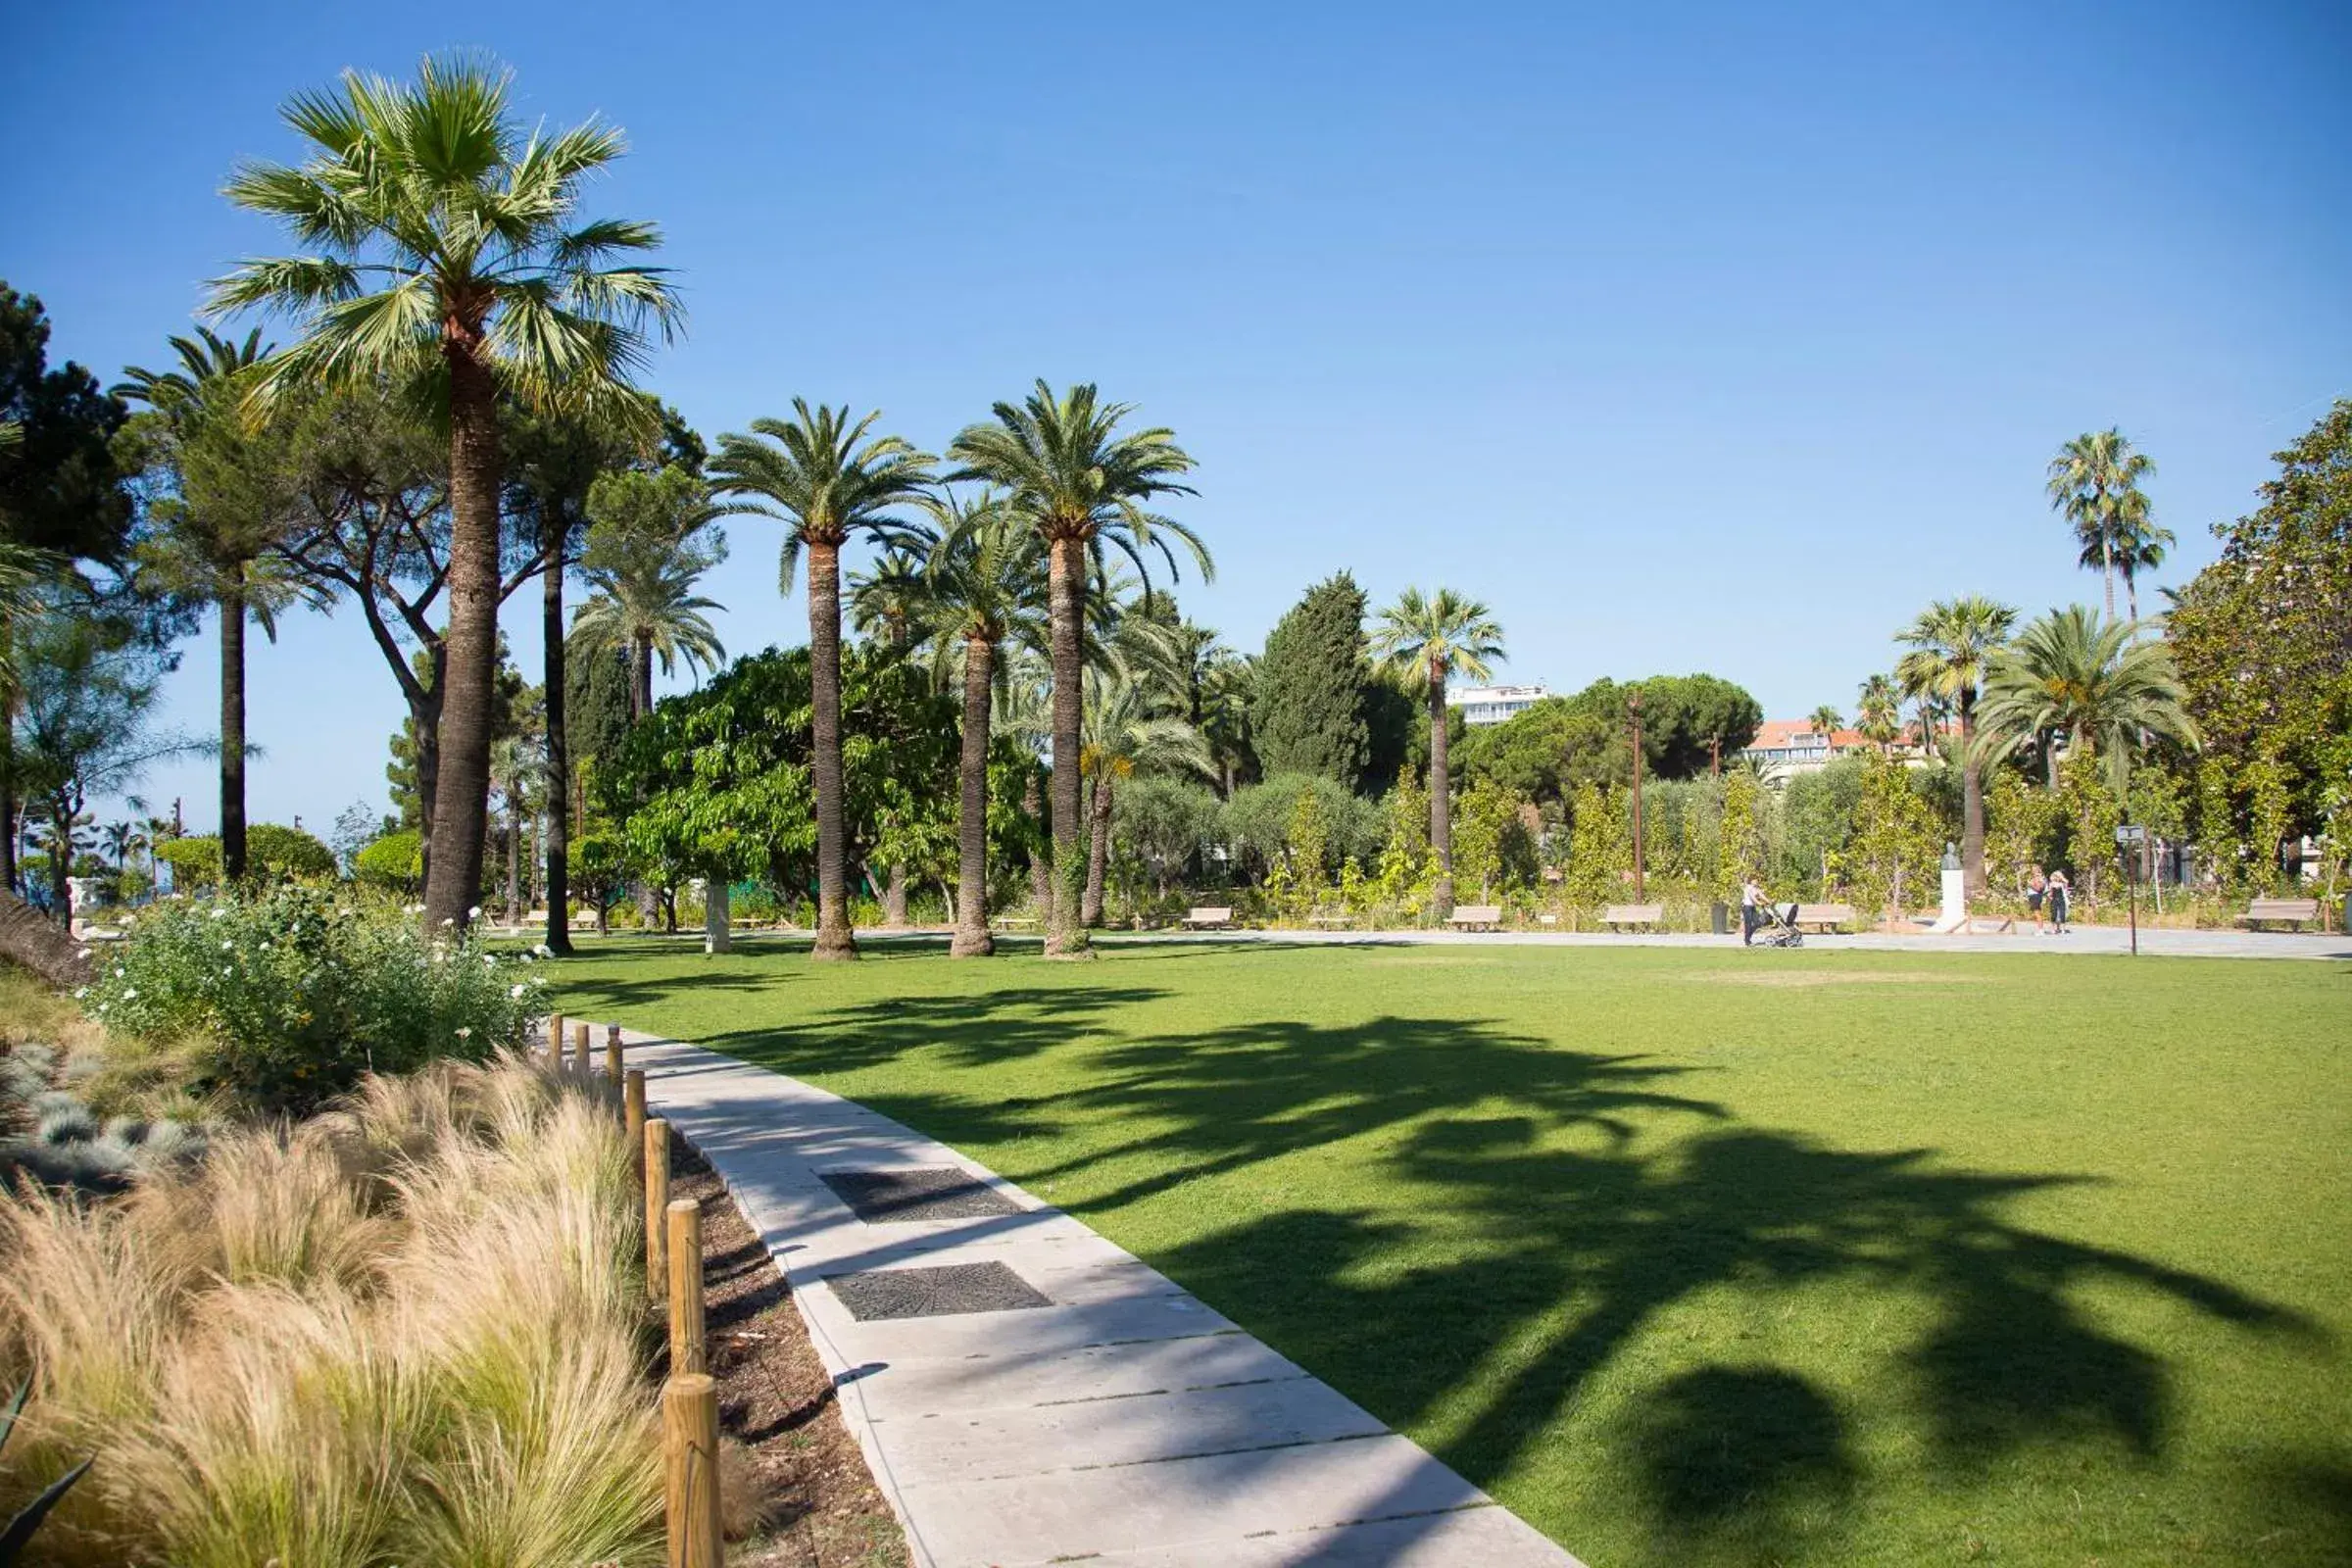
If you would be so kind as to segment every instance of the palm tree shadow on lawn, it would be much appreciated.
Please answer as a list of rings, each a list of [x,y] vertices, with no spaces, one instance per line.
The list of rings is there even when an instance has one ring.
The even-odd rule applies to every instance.
[[[1396,1258],[1431,1253],[1410,1226],[1376,1209],[1272,1211],[1196,1237],[1151,1261],[1398,1426],[1440,1426],[1439,1452],[1477,1482],[1507,1476],[1596,1376],[1667,1310],[1718,1287],[1896,1289],[1929,1298],[1932,1327],[1888,1369],[1906,1386],[1929,1468],[1961,1482],[2013,1452],[2050,1442],[2106,1444],[2135,1464],[2159,1461],[2171,1435],[2170,1375],[2161,1356],[2110,1332],[2076,1303],[2078,1290],[2122,1284],[2246,1331],[2319,1337],[2308,1321],[2220,1282],[2115,1250],[2031,1231],[2002,1217],[2012,1200],[2085,1178],[1950,1169],[1930,1149],[1863,1153],[1735,1122],[1720,1104],[1675,1092],[1690,1070],[1641,1056],[1572,1051],[1471,1020],[1389,1016],[1339,1028],[1279,1020],[1110,1044],[1094,1053],[1085,1085],[1048,1100],[996,1101],[915,1089],[864,1102],[952,1144],[990,1145],[1072,1128],[1135,1130],[1015,1178],[1079,1193],[1078,1210],[1102,1215],[1200,1181],[1366,1135],[1386,1141],[1383,1170],[1481,1238],[1469,1256],[1399,1270]],[[1861,1469],[1837,1401],[1786,1368],[1701,1364],[1668,1374],[1613,1442],[1664,1554],[1811,1550],[1859,1523]],[[954,1065],[982,1068],[1047,1051],[1156,993],[1146,988],[1018,988],[978,998],[904,999],[830,1012],[773,1054],[774,1035],[712,1043],[800,1070],[840,1071],[942,1048]],[[1491,1370],[1504,1345],[1514,1348],[1507,1375]],[[1116,1185],[1092,1192],[1089,1174],[1109,1172]]]

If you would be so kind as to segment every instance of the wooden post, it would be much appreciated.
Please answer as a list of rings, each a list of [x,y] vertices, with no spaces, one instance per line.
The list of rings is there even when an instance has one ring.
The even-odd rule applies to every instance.
[[[714,1380],[705,1372],[672,1376],[663,1387],[662,1397],[665,1479],[668,1568],[720,1568],[722,1559],[718,1445],[717,1399]]]
[[[630,1069],[624,1075],[624,1128],[634,1166],[641,1181],[644,1173],[644,1131],[648,1118],[645,1075],[643,1069]]]
[[[606,1054],[606,1071],[612,1088],[617,1094],[623,1079],[625,1061],[621,1026],[616,1023],[607,1025]]]
[[[666,1206],[668,1256],[670,1372],[674,1374],[707,1372],[706,1315],[704,1302],[701,1212],[699,1202],[690,1199],[674,1199]]]
[[[574,1070],[585,1085],[592,1076],[591,1039],[591,1026],[586,1020],[573,1023],[573,1058]]]
[[[550,1016],[548,1022],[548,1054],[551,1068],[560,1072],[564,1066],[564,1029],[565,1020],[563,1014],[557,1013]]]
[[[658,1118],[645,1122],[643,1140],[647,1285],[652,1299],[662,1300],[666,1294],[665,1213],[669,1200],[667,1122]]]

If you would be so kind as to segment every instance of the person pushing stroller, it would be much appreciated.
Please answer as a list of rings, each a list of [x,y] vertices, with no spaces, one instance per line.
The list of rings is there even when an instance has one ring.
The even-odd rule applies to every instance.
[[[1741,917],[1743,946],[1752,946],[1759,930],[1764,931],[1766,946],[1801,946],[1801,935],[1795,924],[1796,905],[1790,904],[1784,907],[1773,903],[1755,875],[1743,877],[1741,888]]]

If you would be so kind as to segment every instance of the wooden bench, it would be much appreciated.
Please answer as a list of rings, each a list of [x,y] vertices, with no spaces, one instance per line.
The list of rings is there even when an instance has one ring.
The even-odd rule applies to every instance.
[[[1189,909],[1181,924],[1186,930],[1200,930],[1231,929],[1235,912],[1231,906],[1197,906]]]
[[[1020,916],[999,915],[992,919],[991,924],[996,930],[1010,931],[1036,927],[1039,922],[1035,916]]]
[[[1607,906],[1600,916],[1600,924],[1615,931],[1636,928],[1655,929],[1661,922],[1663,917],[1663,906],[1659,904]]]
[[[1499,929],[1502,917],[1501,906],[1492,905],[1465,905],[1456,906],[1446,922],[1451,928],[1468,931],[1492,931]]]
[[[1826,934],[1856,923],[1857,917],[1852,906],[1841,904],[1800,905],[1797,908],[1793,923],[1801,929],[1816,928]]]
[[[2254,899],[2245,913],[2237,918],[2236,923],[2253,930],[2271,923],[2300,925],[2319,922],[2321,916],[2321,902],[2317,899]]]
[[[1310,925],[1323,928],[1341,930],[1352,928],[1354,916],[1345,913],[1324,912],[1310,915],[1309,920]]]

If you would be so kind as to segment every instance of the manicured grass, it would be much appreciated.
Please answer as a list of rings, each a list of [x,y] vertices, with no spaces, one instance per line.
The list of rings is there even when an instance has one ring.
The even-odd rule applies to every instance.
[[[779,944],[713,960],[679,945],[610,943],[557,968],[564,1007],[707,1043],[847,1094],[948,1143],[1078,1214],[1425,1445],[1598,1568],[1644,1563],[2311,1563],[2352,1561],[2352,966],[2302,962],[1802,952],[1112,945],[1099,963],[952,962],[932,949],[871,947],[862,964],[818,966]]]

